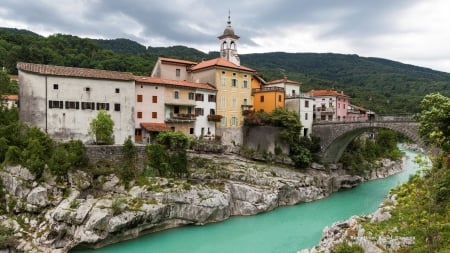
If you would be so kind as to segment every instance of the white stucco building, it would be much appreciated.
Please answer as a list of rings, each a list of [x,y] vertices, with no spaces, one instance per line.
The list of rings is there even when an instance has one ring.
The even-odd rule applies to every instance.
[[[114,142],[122,145],[128,136],[133,136],[135,127],[134,121],[135,89],[134,77],[131,73],[79,68],[46,65],[27,63],[18,63],[17,67],[19,74],[19,94],[20,102],[19,119],[42,129],[55,139],[66,141],[72,139],[78,139],[88,144],[93,141],[89,133],[90,122],[96,117],[99,110],[105,110],[111,117],[114,122]]]

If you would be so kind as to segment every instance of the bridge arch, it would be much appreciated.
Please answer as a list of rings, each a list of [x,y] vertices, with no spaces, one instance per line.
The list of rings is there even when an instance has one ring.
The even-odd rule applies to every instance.
[[[418,129],[419,123],[411,120],[406,121],[385,121],[363,122],[337,122],[315,123],[313,126],[313,135],[320,137],[322,161],[330,163],[337,163],[348,145],[355,138],[363,133],[375,128],[383,128],[390,129],[403,134],[409,137],[421,147],[425,147],[423,142],[418,135]]]

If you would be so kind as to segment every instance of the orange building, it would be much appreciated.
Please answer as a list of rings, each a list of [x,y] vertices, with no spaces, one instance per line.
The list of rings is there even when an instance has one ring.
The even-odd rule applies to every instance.
[[[267,86],[268,83],[260,77],[256,75],[253,75],[252,82],[252,87],[253,107],[254,111],[258,111],[271,112],[276,108],[281,107],[285,108],[285,92],[284,88],[280,87],[271,86]]]

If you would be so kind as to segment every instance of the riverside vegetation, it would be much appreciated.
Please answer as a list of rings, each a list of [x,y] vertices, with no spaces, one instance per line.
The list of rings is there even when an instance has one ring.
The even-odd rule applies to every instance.
[[[429,154],[431,163],[419,158],[417,162],[421,165],[422,169],[419,173],[411,177],[408,182],[392,190],[388,199],[373,215],[358,217],[352,217],[348,221],[338,222],[330,228],[325,229],[320,246],[310,250],[306,250],[301,252],[334,252],[338,253],[355,252],[371,252],[434,253],[448,253],[450,242],[450,139],[449,131],[450,127],[450,99],[438,93],[426,95],[421,104],[422,112],[417,117],[420,123],[419,132],[431,148],[437,148],[440,152]],[[382,249],[378,248],[381,244],[386,248]]]

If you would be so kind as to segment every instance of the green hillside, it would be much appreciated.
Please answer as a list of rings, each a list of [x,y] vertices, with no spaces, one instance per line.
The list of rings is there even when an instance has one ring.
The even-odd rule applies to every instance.
[[[269,53],[239,55],[242,64],[256,69],[264,79],[269,80],[281,78],[286,75],[289,79],[299,81],[303,83],[302,91],[307,91],[311,89],[329,89],[342,90],[351,97],[351,102],[374,110],[379,113],[410,113],[419,111],[419,104],[424,95],[434,92],[439,92],[446,96],[450,96],[450,74],[416,66],[404,64],[386,59],[361,57],[356,55],[305,53],[288,53],[277,52]],[[44,37],[29,31],[10,28],[0,28],[0,64],[6,68],[11,73],[16,73],[15,65],[19,61],[68,66],[103,69],[119,71],[128,71],[138,75],[148,75],[151,71],[158,56],[162,56],[197,61],[218,57],[218,52],[211,52],[207,54],[195,49],[183,46],[161,47],[146,47],[134,41],[128,39],[96,40],[69,35],[57,34]]]

